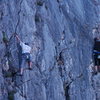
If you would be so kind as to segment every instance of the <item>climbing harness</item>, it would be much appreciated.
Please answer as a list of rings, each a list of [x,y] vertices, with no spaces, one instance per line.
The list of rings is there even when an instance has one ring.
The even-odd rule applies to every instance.
[[[100,52],[96,51],[93,51],[94,54],[97,54],[97,58],[100,59]]]
[[[93,53],[100,54],[100,52],[96,51],[93,51]]]

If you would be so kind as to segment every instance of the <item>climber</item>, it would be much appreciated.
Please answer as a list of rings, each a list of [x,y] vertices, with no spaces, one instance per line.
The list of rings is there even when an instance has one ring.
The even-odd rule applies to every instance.
[[[95,38],[94,39],[94,44],[93,51],[94,63],[95,67],[94,65],[93,70],[95,73],[100,72],[100,36],[99,36]]]
[[[28,43],[23,43],[20,39],[18,35],[15,35],[17,39],[18,43],[19,42],[22,49],[22,58],[20,72],[21,77],[23,74],[24,67],[26,62],[28,62],[29,69],[32,70],[32,66],[31,55],[30,56],[31,52],[31,48]]]

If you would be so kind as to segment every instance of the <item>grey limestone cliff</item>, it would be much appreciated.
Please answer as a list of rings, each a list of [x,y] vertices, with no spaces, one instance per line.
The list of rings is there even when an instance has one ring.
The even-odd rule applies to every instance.
[[[0,0],[0,100],[100,100],[100,73],[93,75],[91,71],[91,66],[93,66],[92,53],[93,43],[93,39],[96,34],[93,29],[98,24],[99,20],[99,0]],[[33,49],[32,55],[33,69],[32,71],[28,70],[26,65],[23,76],[21,77],[16,74],[20,66],[21,61],[20,60],[21,56],[20,52],[20,48],[14,35],[16,33],[18,34],[22,41],[29,43]]]

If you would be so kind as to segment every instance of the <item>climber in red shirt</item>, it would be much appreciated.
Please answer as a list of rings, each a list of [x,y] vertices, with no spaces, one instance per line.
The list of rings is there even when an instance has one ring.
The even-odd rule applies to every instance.
[[[28,62],[29,67],[30,71],[32,69],[32,65],[31,54],[30,56],[31,52],[31,47],[27,44],[29,43],[23,43],[18,36],[19,35],[15,35],[18,41],[19,42],[22,49],[22,54],[21,58],[22,56],[21,60],[22,58],[21,64],[20,75],[23,75],[23,71],[25,66],[25,63]]]
[[[94,45],[93,52],[94,60],[94,64],[95,66],[93,70],[97,73],[98,72],[100,72],[100,36],[95,38],[94,39]]]

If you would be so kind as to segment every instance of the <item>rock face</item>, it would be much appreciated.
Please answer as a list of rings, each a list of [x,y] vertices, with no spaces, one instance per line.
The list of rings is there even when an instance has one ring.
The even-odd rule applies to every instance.
[[[95,33],[93,29],[99,20],[99,13],[98,15],[99,8],[98,1],[94,0],[0,0],[0,100],[100,100],[100,73],[94,76],[91,72],[92,60],[92,56],[93,38],[96,32]],[[33,69],[32,71],[28,70],[28,67],[26,63],[23,76],[21,77],[16,74],[20,66],[21,62],[21,50],[14,35],[16,32],[23,42],[28,42],[33,49],[32,55]]]

